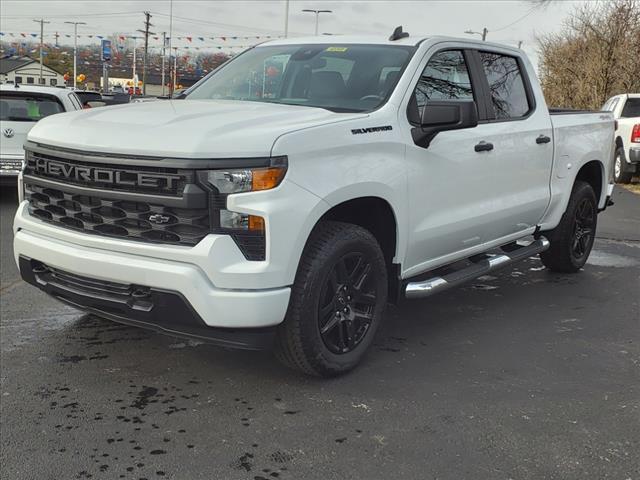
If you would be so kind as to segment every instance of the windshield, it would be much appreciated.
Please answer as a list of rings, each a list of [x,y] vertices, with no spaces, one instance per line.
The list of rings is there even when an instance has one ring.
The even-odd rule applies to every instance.
[[[41,119],[50,115],[62,112],[64,111],[63,107],[55,97],[27,94],[5,94],[4,91],[0,97],[0,120],[7,121],[13,121],[36,122]]]
[[[363,45],[343,45],[325,44],[321,45],[292,45],[256,47],[242,54],[227,64],[187,95],[187,99],[218,99],[265,102],[325,108],[337,112],[356,112],[373,110],[383,104],[391,93],[415,49],[407,46]]]
[[[621,118],[627,118],[640,117],[640,98],[628,98],[623,109],[621,113]]]

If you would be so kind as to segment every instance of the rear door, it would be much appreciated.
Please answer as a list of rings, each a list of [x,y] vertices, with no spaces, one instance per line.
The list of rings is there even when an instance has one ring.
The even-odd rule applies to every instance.
[[[489,50],[474,52],[486,93],[483,97],[488,118],[484,121],[483,140],[494,148],[478,160],[492,173],[485,176],[485,181],[491,179],[492,191],[488,194],[492,201],[487,217],[487,224],[492,228],[484,230],[486,240],[491,241],[535,227],[542,217],[550,201],[550,179],[553,163],[553,130],[548,110],[542,100],[537,104],[530,78],[533,72],[528,71],[524,61],[518,56]]]

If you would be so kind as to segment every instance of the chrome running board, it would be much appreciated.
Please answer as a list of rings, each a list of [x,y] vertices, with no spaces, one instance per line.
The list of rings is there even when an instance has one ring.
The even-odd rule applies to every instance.
[[[410,282],[406,285],[405,292],[406,298],[423,298],[455,286],[462,284],[493,271],[542,252],[548,249],[550,244],[546,238],[541,237],[526,245],[522,246],[514,244],[503,248],[503,253],[477,255],[468,259],[469,265],[461,269],[440,276],[436,276],[423,281]]]

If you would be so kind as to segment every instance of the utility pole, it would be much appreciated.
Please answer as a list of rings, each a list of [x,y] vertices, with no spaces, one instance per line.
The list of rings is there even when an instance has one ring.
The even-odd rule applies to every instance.
[[[173,0],[170,0],[170,14],[169,37],[169,53],[171,56],[172,44],[172,18],[173,4]],[[173,81],[171,81],[169,91],[169,97],[171,98],[173,95],[174,86]],[[173,78],[173,74],[171,71],[171,61],[170,63],[170,78]],[[171,58],[168,59],[171,60]]]
[[[39,54],[40,64],[39,83],[40,85],[44,84],[43,71],[43,43],[44,23],[49,24],[50,22],[43,19],[37,20],[33,19],[34,22],[40,23],[40,47]]]
[[[154,26],[150,22],[151,15],[149,11],[145,11],[145,30],[138,30],[138,32],[144,33],[144,37],[145,41],[144,46],[143,72],[143,95],[146,95],[146,76],[147,70],[148,48],[148,39],[149,35],[154,33],[149,31],[150,26]]]
[[[167,41],[166,32],[162,32],[163,41],[162,52],[162,60],[161,73],[162,93],[163,98],[165,95],[165,69],[166,49]]]
[[[77,87],[77,29],[78,25],[86,25],[86,22],[79,22],[65,21],[66,24],[74,24],[74,47],[73,70],[73,86],[75,90]]]
[[[318,35],[319,25],[319,15],[322,13],[333,13],[332,10],[321,10],[307,9],[303,9],[302,12],[314,13],[315,15],[315,33],[316,37]]]
[[[175,90],[177,81],[177,53],[178,47],[173,47],[174,51],[174,56],[173,75],[171,91],[172,95]]]

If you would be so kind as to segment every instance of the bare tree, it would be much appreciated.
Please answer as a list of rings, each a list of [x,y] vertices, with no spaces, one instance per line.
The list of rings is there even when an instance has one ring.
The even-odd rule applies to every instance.
[[[589,2],[576,9],[565,23],[563,32],[545,36],[539,39],[540,65],[540,78],[547,102],[553,106],[598,109],[610,96],[621,93],[640,91],[640,60],[638,56],[640,49],[640,0],[613,0],[608,2]]]

